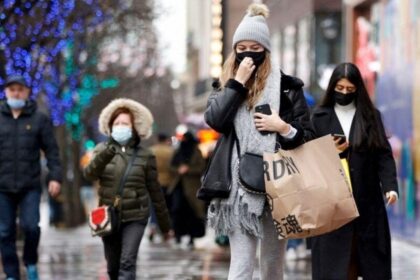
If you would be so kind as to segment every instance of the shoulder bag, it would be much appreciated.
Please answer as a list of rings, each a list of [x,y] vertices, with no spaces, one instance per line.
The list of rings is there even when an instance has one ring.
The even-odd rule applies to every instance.
[[[266,195],[264,176],[263,164],[263,156],[259,155],[248,152],[241,156],[240,150],[240,146],[238,138],[236,138],[236,142],[237,152],[239,160],[239,178],[241,185],[245,191],[256,194]]]
[[[89,215],[89,224],[91,231],[92,236],[97,236],[102,237],[110,235],[118,231],[121,221],[121,215],[122,205],[120,208],[120,202],[122,198],[122,194],[124,186],[135,159],[138,151],[138,147],[136,147],[133,152],[128,163],[123,176],[120,181],[119,188],[114,201],[113,205],[106,205],[98,207],[92,210]]]

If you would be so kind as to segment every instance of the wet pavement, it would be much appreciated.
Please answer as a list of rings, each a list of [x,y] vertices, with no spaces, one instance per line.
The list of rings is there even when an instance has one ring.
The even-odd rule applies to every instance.
[[[137,279],[199,280],[219,280],[227,278],[229,259],[229,251],[214,244],[214,236],[210,233],[204,238],[196,240],[196,248],[192,250],[187,248],[187,240],[183,240],[185,245],[178,247],[174,243],[164,244],[158,241],[152,244],[145,236],[141,244],[137,268]],[[106,264],[103,255],[102,244],[99,238],[91,238],[87,225],[76,229],[66,230],[60,230],[52,228],[43,228],[43,232],[40,247],[40,255],[38,269],[42,280],[56,280],[69,279],[73,280],[92,279],[107,279]],[[287,263],[287,279],[310,279],[309,274],[310,269],[307,260]],[[257,270],[254,275],[259,275]]]
[[[196,240],[196,248],[192,250],[188,249],[186,245],[179,248],[174,244],[150,243],[149,238],[144,238],[141,246],[137,265],[138,279],[197,280],[218,280],[227,278],[229,259],[229,251],[214,244],[214,236],[210,233],[205,238]],[[62,230],[50,228],[44,223],[40,248],[39,271],[42,280],[61,280],[65,279],[76,280],[94,279],[101,280],[107,279],[106,268],[102,246],[100,239],[91,237],[87,225],[79,228]],[[420,247],[398,240],[393,240],[393,269],[394,279],[403,280],[420,279]],[[300,280],[311,279],[310,274],[311,269],[308,261],[286,261],[286,279]],[[0,279],[5,276],[0,271]],[[254,279],[258,279],[256,270]]]

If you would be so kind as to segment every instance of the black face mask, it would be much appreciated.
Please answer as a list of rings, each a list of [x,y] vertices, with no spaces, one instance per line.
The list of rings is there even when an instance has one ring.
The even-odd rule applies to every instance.
[[[246,52],[236,53],[236,57],[235,59],[237,64],[239,65],[245,57],[249,57],[252,58],[253,62],[256,67],[256,70],[264,61],[266,56],[265,53],[267,52],[263,51],[259,52],[248,51]]]
[[[334,96],[335,102],[339,104],[340,105],[344,106],[348,105],[355,100],[356,94],[356,92],[345,94],[342,93],[337,91],[334,91]]]

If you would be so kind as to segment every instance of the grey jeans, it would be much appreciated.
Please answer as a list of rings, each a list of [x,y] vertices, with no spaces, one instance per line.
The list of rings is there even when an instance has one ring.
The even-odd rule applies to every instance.
[[[258,242],[260,242],[260,254],[259,258],[260,264],[260,280],[283,280],[283,271],[285,251],[287,242],[284,240],[278,240],[277,234],[271,214],[268,210],[263,213],[263,238],[260,240],[256,237],[243,232],[239,229],[235,229],[233,233],[229,234],[229,238],[231,251],[231,256],[228,280],[252,280],[254,270],[256,263],[256,254]]]
[[[107,269],[110,280],[136,280],[136,264],[139,247],[145,230],[146,224],[142,221],[126,222],[122,224],[119,232],[102,238],[104,246],[105,256],[107,263]]]

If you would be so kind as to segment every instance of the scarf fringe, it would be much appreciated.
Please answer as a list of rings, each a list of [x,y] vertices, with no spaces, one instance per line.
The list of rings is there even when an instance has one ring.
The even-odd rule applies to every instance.
[[[245,202],[241,202],[239,206],[239,215],[240,219],[239,219],[241,227],[243,231],[248,233],[259,238],[262,238],[262,224],[261,220],[262,216],[258,216],[254,213],[248,211],[248,206]]]
[[[238,211],[234,211],[233,206],[224,204],[219,204],[219,207],[213,213],[209,213],[207,225],[214,229],[217,236],[222,235],[228,236],[234,229],[239,227],[243,233],[249,234],[258,238],[263,238],[262,227],[261,216],[257,216],[256,214],[248,212],[247,204],[240,204]]]
[[[217,236],[222,235],[229,235],[233,230],[235,223],[233,211],[233,207],[230,205],[223,204],[218,206],[220,207],[212,213],[209,212],[208,223],[209,226],[215,230]]]

